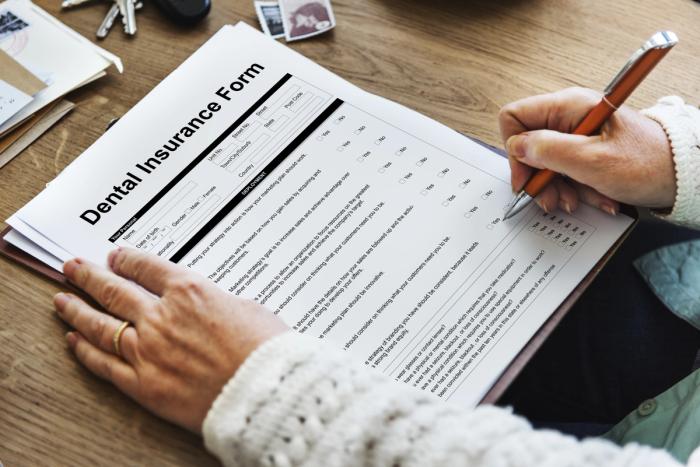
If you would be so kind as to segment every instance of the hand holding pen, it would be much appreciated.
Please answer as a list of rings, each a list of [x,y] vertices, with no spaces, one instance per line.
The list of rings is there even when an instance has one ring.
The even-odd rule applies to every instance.
[[[579,199],[613,214],[619,209],[617,201],[656,208],[672,206],[675,193],[675,175],[669,143],[664,131],[658,123],[625,107],[613,115],[625,100],[678,40],[672,32],[661,32],[656,34],[638,50],[606,89],[603,97],[587,90],[571,89],[552,94],[532,97],[504,106],[500,116],[501,131],[509,154],[514,189],[522,188],[514,198],[506,214],[506,219],[515,215],[539,195],[538,202],[545,210],[553,210],[558,206],[569,212],[575,210]],[[555,178],[556,172],[567,175],[571,180]]]

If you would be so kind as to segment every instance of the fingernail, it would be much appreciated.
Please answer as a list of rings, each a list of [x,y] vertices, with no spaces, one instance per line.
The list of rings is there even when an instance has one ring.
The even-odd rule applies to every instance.
[[[612,216],[616,216],[617,212],[615,208],[611,204],[607,203],[602,203],[600,207],[603,211],[611,215]]]
[[[123,248],[119,247],[117,249],[110,252],[108,256],[108,264],[110,269],[114,271],[115,260],[117,255],[122,249]]]
[[[525,156],[525,140],[528,135],[522,134],[520,135],[514,135],[508,138],[506,142],[506,146],[508,153],[517,158],[521,158]]]
[[[56,309],[59,313],[62,312],[65,306],[71,298],[69,294],[61,293],[59,293],[54,296],[54,304],[56,308]]]
[[[564,210],[569,214],[573,213],[572,212],[570,204],[568,202],[564,201],[563,204]]]
[[[540,207],[545,213],[549,213],[549,210],[547,204],[541,201],[539,201],[537,202]]]
[[[70,332],[66,333],[65,337],[68,343],[71,348],[75,347],[76,344],[78,339],[77,335],[73,332]]]
[[[64,263],[63,270],[64,274],[70,279],[74,278],[77,272],[82,264],[82,260],[78,258],[73,259],[68,261]]]

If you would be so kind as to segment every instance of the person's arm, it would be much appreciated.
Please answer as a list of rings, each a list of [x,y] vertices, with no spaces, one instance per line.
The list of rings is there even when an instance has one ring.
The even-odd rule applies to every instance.
[[[472,409],[461,407],[387,378],[379,372],[354,363],[347,354],[321,344],[318,340],[288,332],[265,343],[251,355],[224,388],[210,410],[203,427],[206,446],[227,466],[305,466],[366,467],[509,466],[642,466],[657,467],[679,465],[666,452],[632,444],[621,448],[607,441],[590,439],[582,442],[554,431],[533,430],[525,419],[513,415],[509,410],[488,406]]]
[[[158,257],[137,250],[122,249],[109,254],[110,271],[83,260],[67,261],[63,270],[68,280],[89,294],[109,312],[100,311],[76,295],[59,294],[54,298],[58,315],[75,330],[66,335],[70,347],[89,370],[107,380],[156,415],[204,436],[206,445],[224,464],[234,466],[337,466],[390,466],[394,467],[587,465],[596,466],[677,466],[665,452],[633,445],[622,448],[601,440],[579,441],[552,431],[533,431],[526,421],[501,408],[481,407],[474,410],[457,406],[388,379],[378,372],[354,363],[345,353],[322,346],[319,341],[290,332],[280,319],[256,303],[227,294],[205,278]],[[123,319],[132,323],[122,335],[118,354],[111,341]]]
[[[647,116],[658,122],[663,128],[667,135],[672,149],[675,168],[677,191],[672,211],[666,213],[656,212],[657,216],[672,222],[700,229],[700,109],[684,103],[682,98],[671,96],[660,99],[656,105],[641,112]]]

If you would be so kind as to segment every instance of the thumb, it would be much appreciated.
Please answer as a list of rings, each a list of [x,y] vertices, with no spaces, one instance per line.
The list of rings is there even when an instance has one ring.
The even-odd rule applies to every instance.
[[[540,169],[546,168],[568,176],[580,182],[585,183],[589,180],[589,176],[594,170],[594,162],[602,153],[602,145],[598,137],[592,137],[563,133],[551,130],[535,130],[512,136],[506,141],[506,147],[509,155],[517,161],[532,167]]]

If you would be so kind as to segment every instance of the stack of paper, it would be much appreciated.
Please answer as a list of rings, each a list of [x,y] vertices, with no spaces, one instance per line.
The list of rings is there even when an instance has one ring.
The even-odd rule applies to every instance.
[[[32,3],[28,0],[8,0],[0,4],[0,167],[11,159],[72,108],[73,104],[66,101],[55,103],[67,93],[104,75],[106,69],[113,63],[121,73],[123,67],[119,58],[95,45]]]

